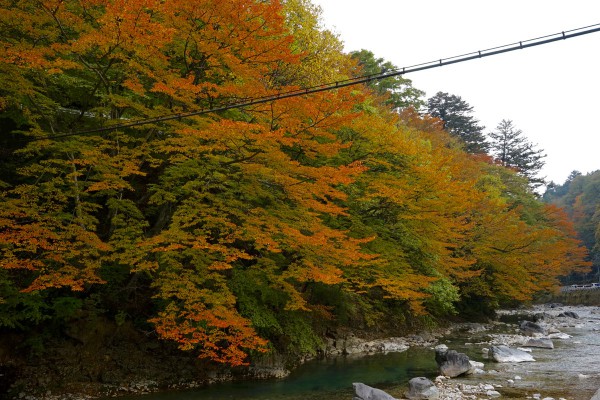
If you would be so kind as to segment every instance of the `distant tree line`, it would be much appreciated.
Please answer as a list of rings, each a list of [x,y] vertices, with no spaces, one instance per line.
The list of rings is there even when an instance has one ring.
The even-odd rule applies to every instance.
[[[543,201],[559,206],[564,209],[572,220],[579,237],[588,250],[593,267],[589,274],[574,274],[569,278],[598,282],[600,281],[600,169],[584,175],[578,171],[573,171],[562,185],[552,182],[548,184],[547,189],[543,196]]]

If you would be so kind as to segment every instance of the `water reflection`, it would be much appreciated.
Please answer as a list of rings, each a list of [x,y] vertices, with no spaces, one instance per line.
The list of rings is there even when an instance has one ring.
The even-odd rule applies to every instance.
[[[435,378],[437,370],[432,349],[414,348],[404,352],[358,357],[340,357],[327,360],[309,362],[293,371],[286,379],[264,381],[223,383],[192,391],[166,393],[126,398],[133,400],[299,400],[347,400],[352,398],[352,382],[360,382],[383,389],[395,397],[401,398],[409,379],[419,376]],[[497,390],[502,393],[503,398],[524,398],[540,392],[542,397],[566,398],[570,400],[588,400],[600,386],[600,333],[600,321],[595,313],[596,308],[588,307],[575,310],[583,317],[569,326],[562,326],[560,330],[574,336],[567,340],[554,340],[555,349],[532,349],[536,362],[515,364],[499,364],[483,358],[481,348],[490,346],[483,344],[464,344],[490,341],[490,331],[474,333],[460,332],[444,341],[449,347],[465,353],[472,359],[485,362],[486,374],[456,379],[453,381],[473,385],[488,383],[498,385]],[[516,332],[516,325],[499,325],[493,330],[499,333]],[[509,386],[508,379],[513,379],[515,386]],[[521,376],[520,380],[514,380],[515,376]]]
[[[401,353],[392,353],[358,357],[338,357],[327,360],[311,361],[294,370],[291,375],[284,379],[274,380],[225,383],[212,385],[206,388],[189,391],[145,395],[142,400],[202,400],[206,399],[217,400],[241,399],[254,400],[293,400],[306,399],[335,400],[352,398],[352,382],[360,382],[386,389],[400,397],[402,388],[407,384],[408,380],[416,376],[425,376],[431,378],[436,377],[436,366],[432,349],[411,349]]]

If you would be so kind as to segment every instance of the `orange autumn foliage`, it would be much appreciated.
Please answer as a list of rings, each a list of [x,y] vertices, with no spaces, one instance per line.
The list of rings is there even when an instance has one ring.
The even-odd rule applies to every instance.
[[[143,287],[145,311],[158,336],[212,361],[234,365],[247,364],[249,353],[266,351],[268,342],[305,344],[303,333],[323,321],[334,325],[349,308],[347,320],[363,319],[368,329],[393,317],[377,310],[401,306],[410,315],[450,312],[459,300],[479,291],[494,299],[529,299],[534,292],[551,288],[558,275],[588,264],[562,213],[531,200],[518,183],[508,188],[513,175],[490,165],[485,157],[466,155],[435,119],[408,109],[398,115],[385,108],[362,87],[345,88],[184,118],[106,131],[26,142],[26,137],[44,138],[57,133],[82,131],[174,113],[196,111],[297,89],[332,75],[340,79],[350,74],[353,63],[339,51],[341,44],[304,26],[289,27],[285,7],[292,7],[291,18],[302,19],[301,2],[193,0],[19,0],[0,7],[0,113],[14,123],[8,141],[17,148],[1,178],[0,241],[0,288],[9,287],[21,295],[43,292],[52,299],[70,289],[83,298],[102,292],[105,282],[107,297],[124,295]],[[311,42],[311,35],[316,35],[323,60],[300,46]]]

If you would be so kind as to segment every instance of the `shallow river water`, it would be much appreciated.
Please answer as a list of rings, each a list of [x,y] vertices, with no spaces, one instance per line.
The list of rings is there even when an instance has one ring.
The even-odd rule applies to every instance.
[[[273,380],[219,383],[206,388],[180,392],[153,394],[143,396],[144,400],[202,400],[206,399],[223,400],[243,399],[248,400],[309,400],[316,399],[327,400],[352,399],[352,382],[362,382],[392,392],[399,390],[399,383],[406,382],[414,376],[426,376],[432,379],[436,376],[436,365],[432,349],[417,348],[398,353],[381,354],[358,357],[338,357],[327,360],[311,361],[297,368],[286,378]]]
[[[476,385],[480,383],[493,384],[504,398],[531,398],[538,393],[542,399],[548,397],[578,400],[589,400],[600,386],[600,310],[596,307],[564,307],[580,314],[580,319],[552,318],[551,323],[563,332],[573,336],[569,339],[554,339],[555,349],[531,349],[536,362],[500,364],[484,358],[481,348],[489,347],[490,334],[503,332],[516,333],[516,325],[499,324],[492,331],[472,332],[456,332],[453,336],[440,340],[451,348],[466,353],[472,360],[484,362],[485,373],[451,380],[459,384]],[[412,348],[404,352],[355,357],[339,357],[327,360],[311,361],[294,370],[286,379],[215,384],[206,388],[175,392],[150,394],[142,397],[129,397],[125,399],[164,400],[239,400],[327,400],[352,399],[352,382],[361,382],[384,390],[401,399],[410,378],[424,376],[433,379],[438,375],[434,357],[434,350],[430,348]],[[538,309],[546,312],[557,315],[558,311]]]
[[[497,363],[483,358],[478,352],[488,345],[466,345],[458,339],[451,340],[448,346],[464,352],[472,358],[484,362],[486,374],[456,380],[464,383],[483,382],[503,386],[497,389],[504,398],[525,398],[539,393],[542,398],[549,397],[582,400],[589,400],[600,387],[600,307],[566,307],[556,310],[538,306],[535,311],[555,315],[567,310],[575,312],[582,318],[578,319],[564,318],[546,318],[547,323],[572,336],[570,339],[553,339],[555,349],[532,348],[532,354],[536,361],[521,363]],[[511,325],[508,330],[513,333],[517,333],[519,329]],[[508,384],[508,379],[514,380],[514,385]],[[523,379],[513,379],[518,376]]]

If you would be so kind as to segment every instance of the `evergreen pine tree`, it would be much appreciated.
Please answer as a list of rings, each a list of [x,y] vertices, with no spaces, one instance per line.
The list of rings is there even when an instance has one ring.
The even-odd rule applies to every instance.
[[[502,120],[497,126],[495,131],[488,134],[491,140],[490,147],[491,153],[501,165],[514,169],[521,175],[528,179],[533,189],[545,184],[545,179],[537,176],[545,164],[543,160],[546,156],[541,149],[536,149],[537,145],[530,143],[523,134],[522,130],[516,128],[511,120]]]
[[[485,127],[480,125],[478,120],[472,114],[473,108],[459,96],[453,95],[443,92],[438,92],[436,95],[428,99],[428,111],[430,115],[441,119],[444,124],[444,129],[453,135],[459,137],[465,144],[465,151],[475,154],[486,153],[489,148],[484,132]]]

